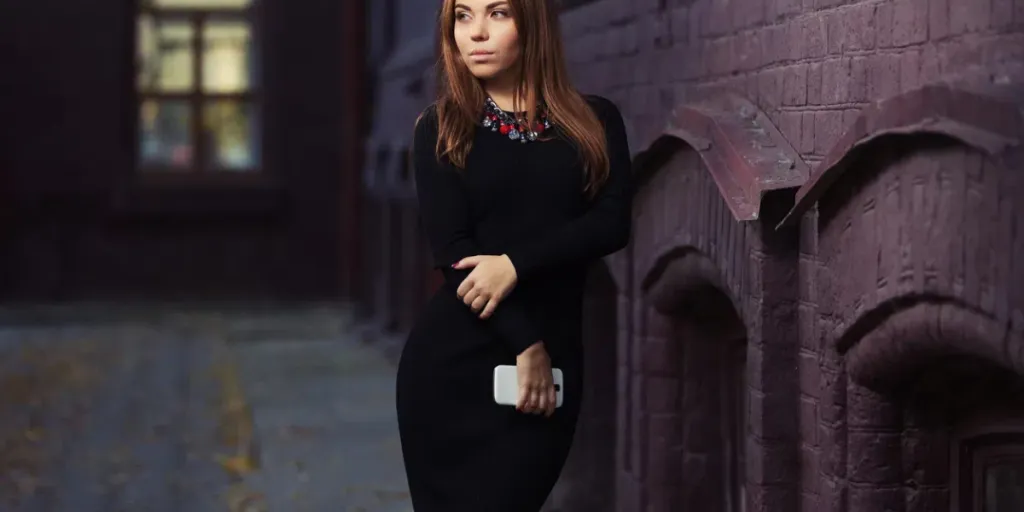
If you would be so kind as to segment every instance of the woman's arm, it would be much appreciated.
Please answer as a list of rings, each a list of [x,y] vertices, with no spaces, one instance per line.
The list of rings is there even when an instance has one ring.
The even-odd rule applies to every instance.
[[[506,252],[513,264],[520,280],[526,278],[540,270],[569,263],[600,258],[624,248],[629,242],[632,219],[632,182],[630,153],[624,123],[620,112],[612,102],[603,98],[595,98],[598,116],[604,121],[610,166],[608,179],[584,214],[570,222],[548,231],[537,238]]]
[[[431,106],[421,117],[416,126],[413,148],[413,160],[420,217],[434,257],[435,265],[442,270],[446,284],[453,294],[471,270],[456,270],[451,266],[465,257],[484,254],[476,240],[470,222],[470,209],[463,181],[452,166],[439,163],[435,156],[435,146],[437,138],[437,123],[436,114]],[[514,354],[518,355],[535,343],[541,340],[534,321],[528,315],[524,306],[513,291],[502,300],[501,304],[486,321],[508,345]]]

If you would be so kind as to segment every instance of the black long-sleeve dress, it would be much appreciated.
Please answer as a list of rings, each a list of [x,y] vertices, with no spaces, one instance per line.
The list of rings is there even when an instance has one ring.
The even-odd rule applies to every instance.
[[[405,466],[415,512],[537,512],[550,493],[567,458],[579,412],[582,382],[581,308],[587,264],[627,245],[631,223],[631,161],[622,117],[612,101],[592,95],[586,98],[604,124],[610,160],[610,177],[593,199],[583,194],[584,170],[573,144],[561,138],[524,144],[479,126],[464,171],[436,160],[437,116],[433,106],[426,110],[415,130],[413,160],[420,215],[436,264],[444,272],[445,284],[431,299],[409,335],[400,360],[397,382],[397,411]],[[564,370],[564,404],[550,418],[516,411],[514,407],[497,405],[493,400],[493,368],[500,364],[515,365],[517,354],[540,339],[544,342],[555,366]],[[470,272],[452,270],[451,265],[466,256],[508,254],[516,269],[519,283],[488,320],[482,320],[456,297],[456,288]]]

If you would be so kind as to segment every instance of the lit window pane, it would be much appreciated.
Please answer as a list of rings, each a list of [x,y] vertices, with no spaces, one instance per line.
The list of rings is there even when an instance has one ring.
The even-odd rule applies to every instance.
[[[230,100],[221,100],[208,103],[204,109],[204,135],[208,150],[208,158],[207,167],[212,170],[231,171],[244,171],[253,170],[259,166],[259,118],[256,110],[251,104]]]
[[[245,91],[250,87],[250,28],[247,23],[235,21],[210,21],[203,29],[203,88],[205,92],[220,93],[231,93]]]
[[[159,8],[197,8],[201,9],[222,8],[242,8],[250,6],[253,0],[150,0],[152,6]]]
[[[992,464],[985,468],[985,512],[1019,512],[1024,510],[1024,460],[1018,460]]]
[[[184,21],[155,20],[150,16],[141,16],[138,25],[138,85],[143,91],[178,92],[189,90],[193,87],[193,66],[194,56],[192,48],[193,27]]]
[[[188,169],[192,167],[194,151],[191,135],[192,119],[189,103],[182,101],[166,101],[146,100],[140,106],[140,157],[142,166],[165,168],[173,168]]]

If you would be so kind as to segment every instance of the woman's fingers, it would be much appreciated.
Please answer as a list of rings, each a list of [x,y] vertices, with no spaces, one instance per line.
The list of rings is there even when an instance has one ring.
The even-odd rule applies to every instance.
[[[546,414],[549,418],[553,414],[557,406],[557,393],[552,382],[548,387],[548,406]]]
[[[487,303],[480,314],[480,318],[485,319],[490,317],[494,312],[497,306],[500,301],[492,297]]]
[[[479,313],[484,307],[488,303],[488,299],[482,295],[478,295],[474,299],[470,305],[471,309],[476,313]]]

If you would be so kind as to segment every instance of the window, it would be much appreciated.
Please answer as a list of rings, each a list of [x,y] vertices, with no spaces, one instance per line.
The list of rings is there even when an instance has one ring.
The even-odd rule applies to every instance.
[[[251,14],[252,0],[142,0],[137,19],[136,86],[138,94],[138,160],[140,169],[145,172],[205,173],[254,172],[260,168],[260,106],[254,91],[257,71]]]
[[[992,434],[973,439],[962,444],[960,448],[959,481],[959,512],[1016,512],[1024,510],[1024,434],[1008,434]]]

